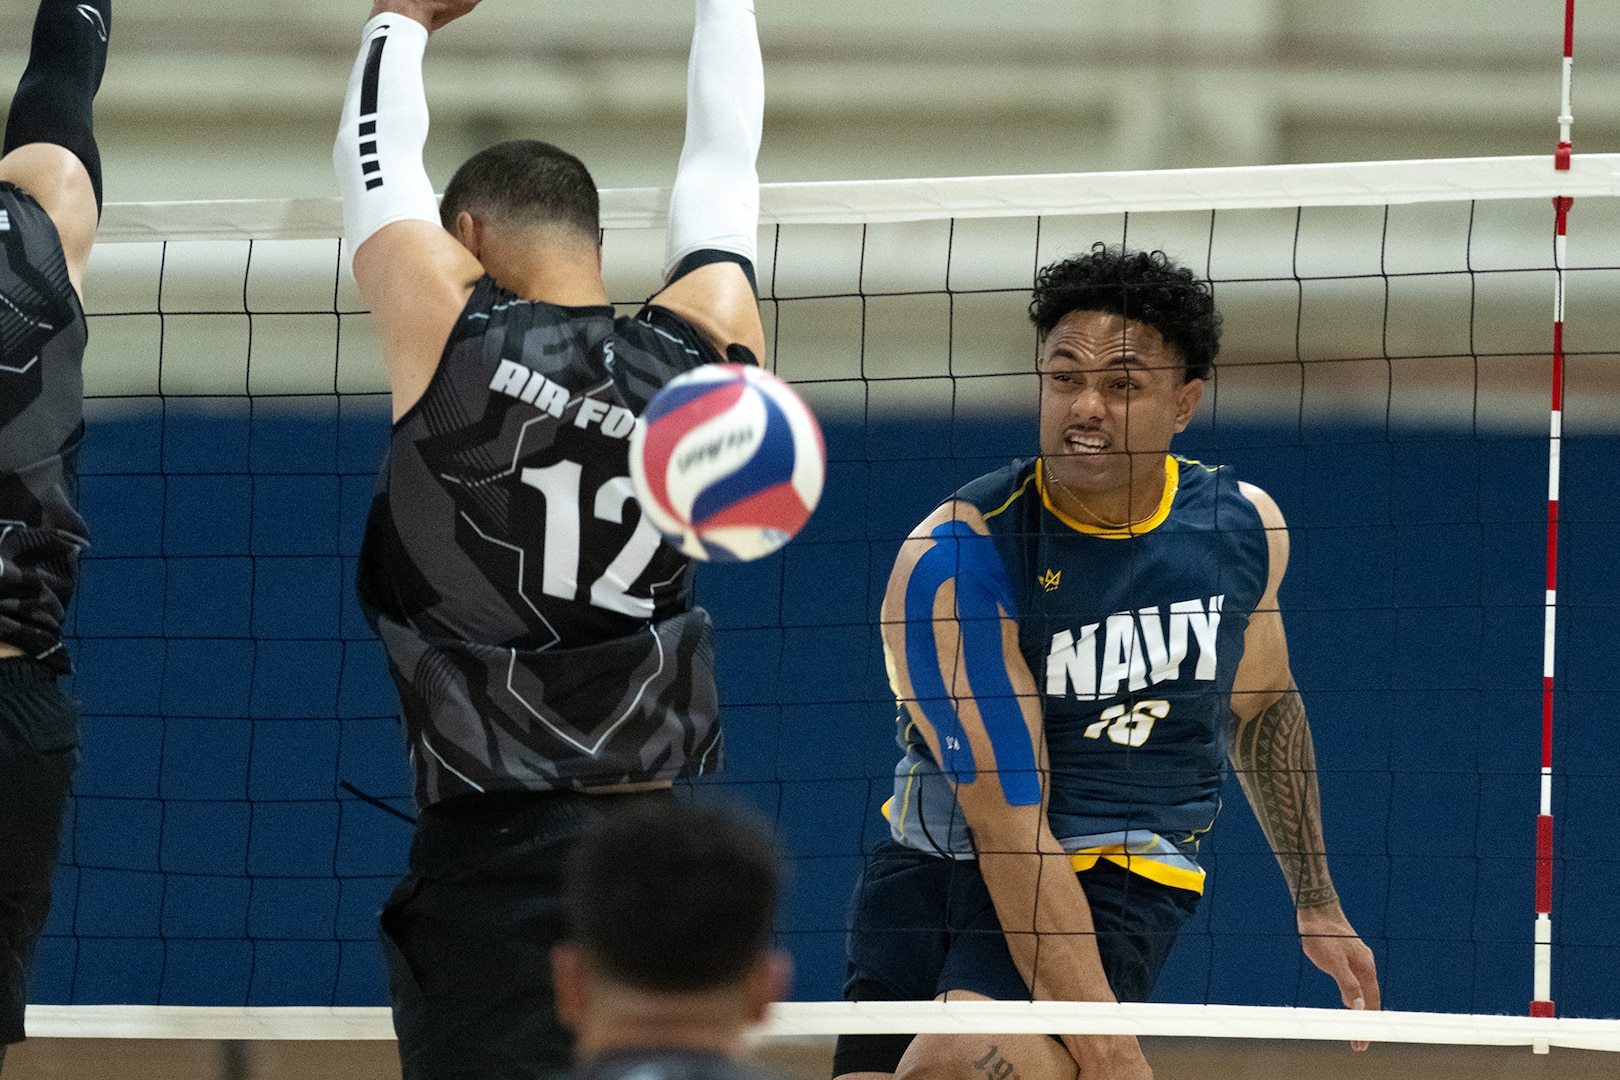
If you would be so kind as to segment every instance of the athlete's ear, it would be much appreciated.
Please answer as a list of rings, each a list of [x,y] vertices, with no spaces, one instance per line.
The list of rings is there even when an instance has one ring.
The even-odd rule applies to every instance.
[[[791,953],[773,950],[762,956],[749,970],[745,978],[748,1001],[749,1018],[752,1023],[762,1023],[767,1017],[771,1005],[786,998],[792,980],[793,964]]]
[[[455,221],[455,234],[457,238],[475,258],[482,260],[482,223],[467,211],[463,210],[457,213]]]
[[[1177,391],[1177,405],[1175,429],[1176,434],[1184,431],[1193,417],[1203,394],[1204,379],[1192,379],[1184,383]]]

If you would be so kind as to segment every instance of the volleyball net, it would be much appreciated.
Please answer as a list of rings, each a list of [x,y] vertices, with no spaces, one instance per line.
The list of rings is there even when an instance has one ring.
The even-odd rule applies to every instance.
[[[1620,155],[1579,155],[1564,173],[1542,157],[765,186],[758,271],[771,367],[796,385],[822,419],[829,452],[828,490],[810,526],[780,554],[750,565],[702,567],[697,596],[715,617],[728,769],[698,784],[752,802],[777,823],[795,870],[779,933],[798,961],[797,997],[772,1022],[778,1036],[939,1027],[1558,1045],[1620,1050],[1612,984],[1616,865],[1608,825],[1619,768],[1605,722],[1620,703],[1607,643],[1620,598],[1607,547],[1618,516],[1606,465],[1620,445]],[[85,735],[52,918],[37,959],[29,1030],[38,1035],[386,1039],[385,985],[374,917],[404,865],[413,808],[387,665],[351,595],[362,527],[388,430],[387,394],[374,336],[342,263],[336,201],[109,205],[85,286],[90,325],[80,500],[94,537],[70,620]],[[1216,374],[1178,452],[1231,465],[1274,495],[1290,522],[1294,553],[1281,600],[1317,749],[1330,863],[1348,916],[1378,955],[1386,1015],[1351,1015],[1300,952],[1286,888],[1235,784],[1202,853],[1209,884],[1150,1005],[838,1003],[846,906],[864,855],[888,830],[881,813],[898,753],[877,625],[879,598],[902,537],[961,483],[1035,450],[1036,339],[1025,313],[1036,268],[1100,241],[1164,251],[1212,281],[1226,328]],[[1560,1018],[1530,1017],[1543,658],[1551,329],[1555,293],[1567,299],[1563,409],[1556,806],[1552,988]],[[611,297],[627,311],[659,288],[665,191],[604,191],[604,269]],[[1555,251],[1553,196],[1573,197],[1567,252]]]

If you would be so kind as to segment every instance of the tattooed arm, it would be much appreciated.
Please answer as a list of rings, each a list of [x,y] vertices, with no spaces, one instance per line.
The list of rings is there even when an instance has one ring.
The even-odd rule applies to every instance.
[[[1289,666],[1286,639],[1277,597],[1289,555],[1287,527],[1274,501],[1260,489],[1244,483],[1243,492],[1254,503],[1267,530],[1270,559],[1268,586],[1246,632],[1244,656],[1238,670],[1232,694],[1228,754],[1247,798],[1280,865],[1295,905],[1304,951],[1314,964],[1335,979],[1347,1008],[1379,1009],[1380,999],[1373,956],[1344,915],[1327,866],[1314,750],[1304,705]]]
[[[1314,751],[1309,727],[1299,690],[1291,685],[1272,704],[1245,722],[1235,710],[1230,714],[1229,755],[1246,796],[1279,863],[1297,909],[1314,910],[1339,903],[1328,869],[1323,836]]]

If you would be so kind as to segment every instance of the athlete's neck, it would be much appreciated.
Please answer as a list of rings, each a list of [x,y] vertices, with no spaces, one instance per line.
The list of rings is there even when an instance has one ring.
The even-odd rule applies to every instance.
[[[485,268],[501,287],[525,299],[568,307],[599,306],[609,304],[598,262],[560,257],[547,253],[540,256],[521,261],[497,260],[495,265],[485,260]]]
[[[656,992],[633,987],[606,975],[588,961],[583,969],[554,954],[554,970],[559,1000],[559,1014],[576,1033],[576,1055],[580,1063],[610,1052],[640,1049],[675,1049],[709,1051],[735,1059],[745,1051],[745,1032],[763,1017],[765,1003],[754,1000],[752,980],[714,990],[690,992]]]
[[[1062,480],[1059,469],[1052,468],[1049,461],[1043,470],[1048,481],[1047,490],[1048,498],[1065,515],[1084,524],[1112,530],[1126,530],[1145,523],[1157,513],[1163,501],[1168,478],[1163,455],[1152,457],[1152,464],[1133,463],[1131,481],[1122,487],[1096,492],[1075,490]]]
[[[749,1025],[738,1023],[714,1023],[712,1018],[697,1019],[678,1016],[630,1013],[597,1017],[577,1030],[576,1056],[581,1064],[600,1056],[618,1051],[663,1049],[712,1052],[734,1060],[746,1052],[745,1034]]]
[[[557,226],[524,226],[489,222],[462,211],[456,222],[455,235],[501,287],[525,299],[570,307],[604,305],[609,303],[602,279],[601,249],[596,243],[572,230]]]
[[[766,953],[755,960],[741,977],[719,988],[691,991],[653,991],[631,985],[607,974],[582,946],[566,942],[553,949],[553,975],[557,1016],[576,1034],[576,1059],[581,1063],[610,1052],[641,1049],[674,1049],[708,1051],[735,1059],[745,1052],[747,1032],[765,1019],[771,1003],[784,997],[791,974],[791,961],[785,953]]]

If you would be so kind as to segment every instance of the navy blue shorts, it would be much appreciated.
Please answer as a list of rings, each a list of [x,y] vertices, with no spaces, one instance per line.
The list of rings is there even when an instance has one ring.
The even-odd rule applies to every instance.
[[[848,1000],[931,1000],[947,990],[972,991],[997,1000],[1029,1000],[1032,995],[1010,954],[977,860],[944,859],[887,841],[869,856],[852,900],[847,945],[848,973],[843,993]],[[1078,877],[1090,904],[1103,968],[1118,1000],[1145,1000],[1150,996],[1179,931],[1196,907],[1199,894],[1158,884],[1101,859]],[[844,1036],[839,1039],[834,1076],[850,1072],[893,1072],[911,1036]]]

